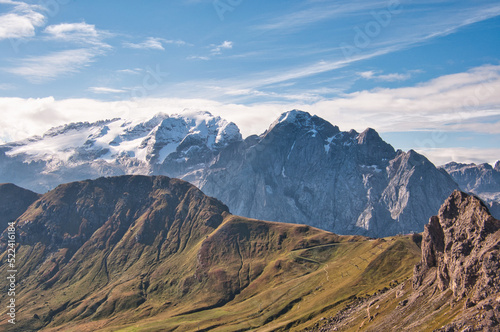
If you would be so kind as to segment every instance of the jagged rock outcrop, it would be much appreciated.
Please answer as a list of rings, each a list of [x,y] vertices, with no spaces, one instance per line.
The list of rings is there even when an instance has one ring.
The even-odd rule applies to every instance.
[[[446,331],[465,328],[469,331],[494,331],[500,323],[500,221],[492,217],[484,203],[477,198],[456,190],[446,201],[440,210],[437,216],[432,217],[423,234],[422,247],[422,262],[415,267],[413,284],[416,292],[422,287],[431,287],[432,283],[424,284],[425,279],[432,279],[442,293],[450,288],[456,301],[466,298],[464,312],[455,320],[441,330]]]
[[[6,228],[8,223],[14,221],[35,201],[40,197],[40,195],[29,190],[24,189],[10,183],[0,184],[0,233]]]

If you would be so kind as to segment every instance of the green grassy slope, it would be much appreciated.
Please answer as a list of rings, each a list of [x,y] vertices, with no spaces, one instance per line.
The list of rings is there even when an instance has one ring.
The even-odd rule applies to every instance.
[[[397,237],[373,240],[361,237],[339,236],[307,226],[252,220],[231,215],[223,205],[184,182],[163,177],[122,177],[83,182],[62,186],[44,196],[32,205],[18,221],[19,240],[23,242],[18,251],[19,286],[17,328],[23,331],[37,330],[54,331],[297,331],[310,327],[322,317],[334,315],[355,299],[369,296],[411,276],[414,264],[420,259],[420,250],[410,237]],[[12,328],[2,321],[0,329],[7,331]],[[6,258],[1,254],[0,264],[4,264]],[[6,301],[5,294],[1,294],[0,301]]]

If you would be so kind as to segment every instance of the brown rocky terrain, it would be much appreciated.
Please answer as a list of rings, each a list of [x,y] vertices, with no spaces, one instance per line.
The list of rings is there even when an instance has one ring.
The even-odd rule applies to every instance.
[[[424,231],[421,244],[422,252],[422,260],[415,266],[413,280],[408,280],[398,286],[373,295],[368,298],[355,301],[327,320],[323,324],[319,323],[311,331],[381,331],[385,330],[412,331],[499,331],[500,327],[500,221],[491,216],[486,205],[478,198],[456,190],[445,202],[440,209],[438,215],[431,218]]]

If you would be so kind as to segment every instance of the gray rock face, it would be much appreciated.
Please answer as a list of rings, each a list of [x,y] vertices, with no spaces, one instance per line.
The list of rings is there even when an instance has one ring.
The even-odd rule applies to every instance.
[[[223,151],[217,160],[205,173],[199,186],[206,194],[216,197],[228,205],[232,213],[260,219],[304,223],[340,234],[358,234],[379,237],[400,233],[421,232],[427,219],[437,212],[441,203],[457,186],[448,174],[438,169],[424,157],[413,151],[408,152],[396,151],[371,128],[359,133],[354,131],[344,132],[324,120],[301,111],[293,111],[283,114],[262,136],[253,136]]]
[[[132,123],[117,118],[92,124],[85,123],[68,125],[54,129],[42,137],[36,137],[26,141],[0,146],[0,181],[11,182],[36,191],[43,192],[61,183],[97,177],[127,174],[166,175],[187,180],[199,187],[207,194],[224,202],[234,214],[266,220],[303,223],[341,234],[357,234],[379,237],[400,233],[421,232],[427,219],[437,212],[440,204],[458,186],[446,172],[438,169],[423,156],[413,151],[406,152],[398,151],[382,140],[375,130],[368,129],[361,133],[354,131],[344,132],[321,118],[295,110],[283,114],[260,136],[254,135],[243,140],[236,125],[205,112],[197,113],[190,112],[175,116],[160,114],[146,122]]]
[[[500,161],[497,162],[494,167],[486,163],[482,164],[465,164],[452,162],[440,167],[445,170],[450,174],[460,187],[462,190],[473,193],[488,201],[500,201]]]

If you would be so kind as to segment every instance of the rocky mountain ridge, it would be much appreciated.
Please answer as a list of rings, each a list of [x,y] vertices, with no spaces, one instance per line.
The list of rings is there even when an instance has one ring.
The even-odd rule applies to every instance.
[[[98,177],[128,174],[165,175],[184,179],[199,187],[203,192],[224,202],[233,213],[257,219],[303,223],[341,234],[356,234],[379,237],[401,233],[421,232],[426,220],[438,210],[440,204],[457,186],[447,173],[438,169],[423,156],[413,151],[398,151],[382,140],[375,130],[368,129],[361,133],[352,130],[344,132],[323,119],[298,110],[283,113],[264,134],[250,136],[243,140],[236,125],[206,112],[187,112],[172,116],[160,114],[147,121],[137,122],[115,119],[92,123],[73,124],[53,129],[43,136],[0,146],[0,180],[43,192],[61,183]]]
[[[497,161],[494,166],[486,163],[480,164],[468,164],[452,162],[440,167],[448,172],[463,191],[469,192],[479,196],[485,201],[490,204],[490,207],[497,206],[500,204],[500,161]]]
[[[382,140],[375,130],[369,128],[360,134],[355,131],[343,132],[323,119],[298,110],[283,114],[263,135],[248,137],[245,141],[228,146],[201,177],[202,181],[198,185],[204,192],[223,201],[233,213],[259,219],[305,223],[340,234],[358,234],[379,237],[401,233],[421,232],[426,220],[439,209],[441,203],[457,186],[447,173],[438,169],[423,156],[413,151],[405,152],[395,149]]]

